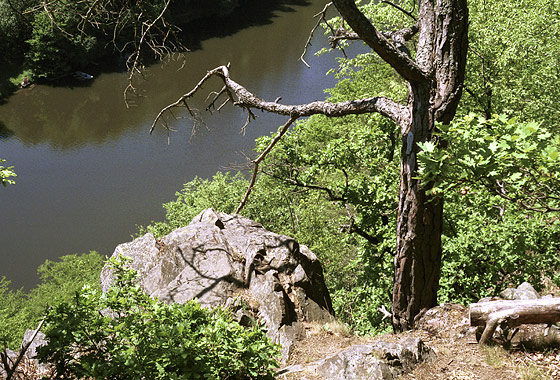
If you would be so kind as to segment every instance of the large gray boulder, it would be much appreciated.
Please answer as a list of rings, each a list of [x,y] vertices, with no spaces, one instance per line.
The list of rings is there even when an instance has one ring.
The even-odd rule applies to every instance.
[[[233,216],[207,209],[194,218],[188,226],[181,228],[158,240],[150,233],[131,242],[119,245],[112,256],[124,255],[132,258],[131,266],[141,274],[141,285],[147,293],[164,301],[183,303],[195,297],[204,306],[232,306],[249,305],[248,310],[238,310],[239,319],[253,315],[265,323],[270,339],[282,344],[282,362],[286,361],[293,342],[304,336],[303,322],[317,321],[326,322],[332,318],[333,311],[329,294],[325,285],[321,266],[316,256],[306,247],[297,243],[294,239],[267,231],[262,225],[239,215]],[[101,286],[105,290],[112,284],[112,273],[106,266],[101,273]]]

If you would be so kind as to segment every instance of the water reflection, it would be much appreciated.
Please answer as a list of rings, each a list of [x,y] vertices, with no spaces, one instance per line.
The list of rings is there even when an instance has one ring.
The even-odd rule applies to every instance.
[[[290,0],[279,2],[269,1],[259,2],[239,16],[239,21],[226,23],[219,31],[205,32],[225,36],[238,31],[227,38],[217,37],[202,42],[193,40],[196,50],[185,55],[184,60],[172,58],[161,64],[154,65],[145,71],[145,80],[135,81],[142,98],[132,99],[133,108],[127,108],[122,94],[127,82],[127,73],[109,73],[95,79],[90,86],[63,87],[59,86],[38,86],[20,91],[10,99],[9,104],[0,108],[0,122],[9,127],[22,142],[33,145],[46,143],[58,150],[74,149],[89,144],[98,145],[116,139],[128,130],[141,128],[150,122],[160,108],[173,101],[182,93],[194,85],[210,68],[231,62],[233,77],[266,98],[275,99],[278,95],[268,85],[263,87],[262,83],[276,82],[295,66],[301,64],[296,61],[297,53],[301,50],[309,29],[312,13],[302,6],[309,5],[308,1]],[[264,33],[257,31],[260,25],[271,23],[274,19],[275,24],[269,26],[270,31]],[[289,23],[281,15],[286,12],[291,12]],[[282,80],[290,81],[291,77]]]
[[[6,127],[4,123],[0,122],[0,140],[6,140],[14,135],[13,131],[12,131]]]
[[[117,244],[129,240],[137,225],[164,218],[161,204],[174,198],[174,193],[195,176],[206,178],[232,163],[246,161],[240,152],[250,155],[255,137],[273,132],[284,122],[284,118],[258,113],[258,119],[249,125],[244,136],[239,132],[247,115],[232,107],[226,107],[222,112],[204,116],[207,127],[189,143],[191,124],[182,119],[172,124],[179,132],[172,134],[170,146],[164,129],[159,127],[153,137],[148,135],[149,126],[159,110],[193,87],[209,69],[230,62],[232,77],[268,101],[281,97],[286,104],[295,104],[324,98],[323,89],[333,85],[334,79],[324,75],[335,64],[333,56],[306,57],[313,69],[307,69],[298,59],[315,20],[311,17],[323,8],[325,1],[317,0],[308,6],[300,6],[308,2],[285,1],[282,9],[268,12],[265,21],[225,37],[216,37],[201,42],[199,50],[189,53],[184,68],[181,61],[174,60],[151,66],[146,71],[146,80],[137,83],[142,97],[137,98],[134,107],[127,108],[122,97],[128,79],[126,73],[106,73],[96,77],[89,87],[73,87],[39,86],[19,91],[0,107],[0,132],[7,137],[0,140],[0,154],[18,173],[16,185],[0,189],[0,276],[5,275],[17,286],[31,287],[37,280],[36,269],[45,259],[53,260],[62,255],[96,250],[110,255]],[[221,88],[217,82],[217,88],[207,85],[194,104],[203,110],[206,93]],[[326,46],[318,33],[314,46]]]

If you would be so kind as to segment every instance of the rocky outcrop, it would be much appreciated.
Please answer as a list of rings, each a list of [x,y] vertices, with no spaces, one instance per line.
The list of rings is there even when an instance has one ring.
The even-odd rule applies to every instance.
[[[319,376],[326,380],[391,380],[411,371],[421,362],[432,360],[435,356],[434,351],[423,344],[421,340],[416,338],[408,338],[395,343],[382,341],[352,346],[328,357],[305,365],[299,365],[288,367],[282,370],[280,374],[291,375],[296,374],[303,378],[307,375],[315,377]]]
[[[181,228],[158,240],[150,233],[131,242],[119,245],[112,256],[123,255],[132,258],[131,266],[141,274],[141,285],[147,293],[164,301],[183,303],[195,297],[204,306],[226,305],[236,309],[240,321],[255,317],[265,323],[270,338],[283,346],[283,362],[287,359],[293,341],[301,337],[304,331],[302,323],[312,321],[326,322],[332,318],[333,311],[330,297],[324,282],[322,268],[316,256],[306,247],[297,243],[294,239],[267,231],[260,224],[238,215],[233,216],[207,209],[194,218],[188,226]],[[101,275],[102,288],[106,290],[112,282],[112,274],[106,266]]]

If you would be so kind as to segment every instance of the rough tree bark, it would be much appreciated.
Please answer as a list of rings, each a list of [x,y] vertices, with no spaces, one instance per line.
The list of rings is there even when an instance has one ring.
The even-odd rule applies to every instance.
[[[224,85],[211,102],[209,109],[215,105],[220,97],[225,96],[226,100],[217,109],[229,102],[248,111],[248,123],[254,116],[251,109],[258,109],[290,117],[266,150],[254,161],[255,169],[251,185],[239,208],[244,205],[256,178],[258,165],[296,119],[315,114],[338,116],[376,112],[388,117],[400,126],[402,140],[400,185],[397,228],[397,243],[394,263],[395,269],[392,312],[394,330],[401,331],[414,328],[414,318],[423,310],[436,305],[441,261],[441,244],[443,201],[426,193],[427,186],[417,179],[417,164],[418,142],[434,141],[435,122],[449,123],[453,118],[461,96],[466,63],[467,47],[468,9],[466,0],[417,0],[418,18],[407,12],[415,21],[409,28],[388,32],[378,30],[356,6],[355,0],[332,0],[346,24],[353,30],[347,30],[342,27],[335,31],[330,39],[333,46],[341,39],[362,40],[408,82],[409,94],[407,104],[401,104],[389,98],[377,97],[337,103],[315,102],[302,105],[285,105],[260,99],[230,78],[228,66],[221,66],[211,71],[189,92],[162,110],[153,123],[152,130],[168,109],[184,106],[193,114],[187,102],[211,76],[221,77]],[[414,55],[409,52],[406,43],[415,38],[416,51]],[[399,8],[398,4],[383,1]]]

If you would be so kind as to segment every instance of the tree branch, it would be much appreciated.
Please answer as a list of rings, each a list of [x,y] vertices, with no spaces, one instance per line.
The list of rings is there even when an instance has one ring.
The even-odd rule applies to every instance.
[[[328,9],[328,8],[334,3],[330,2],[325,5],[325,6],[322,11],[315,15],[314,14],[314,18],[319,17],[318,20],[315,25],[312,29],[309,35],[300,59],[309,69],[310,65],[305,61],[304,57],[307,52],[307,48],[312,45],[311,44],[311,40],[317,28],[320,26],[321,22],[325,22],[326,24],[330,26],[327,19],[326,18],[326,13]]]
[[[162,109],[154,120],[150,129],[151,134],[157,123],[168,110],[177,107],[188,107],[187,101],[199,91],[204,83],[214,76],[221,78],[234,105],[247,110],[251,119],[251,109],[256,109],[282,115],[298,118],[318,114],[322,114],[330,117],[371,113],[376,112],[390,118],[398,124],[403,125],[408,116],[408,111],[406,107],[386,97],[375,97],[334,103],[322,101],[317,101],[300,105],[284,105],[277,102],[264,101],[230,78],[229,66],[220,66],[208,72],[191,91],[183,95],[175,102]]]
[[[345,202],[346,200],[345,196],[340,196],[336,195],[332,189],[322,186],[312,184],[308,184],[292,178],[285,178],[275,174],[264,171],[263,173],[271,177],[279,180],[296,187],[307,189],[323,191],[326,193],[329,201],[336,201]]]
[[[265,150],[253,161],[254,167],[252,177],[249,185],[243,199],[237,208],[235,212],[237,215],[243,209],[253,188],[257,178],[259,165],[266,157],[271,150],[287,131],[292,124],[299,117],[295,116],[291,116],[287,122],[282,126],[277,134],[269,144]]]
[[[359,10],[356,5],[354,0],[334,0],[333,2],[346,21],[359,36],[385,61],[390,65],[407,81],[413,83],[419,83],[427,80],[427,76],[417,64],[404,52],[395,47],[382,33],[377,30],[365,16]]]
[[[402,12],[416,21],[417,19],[413,14],[415,6],[412,11],[406,11],[405,9],[398,5],[390,1],[384,0],[382,0],[381,3],[387,4],[392,6]],[[412,3],[415,4],[415,2]]]

